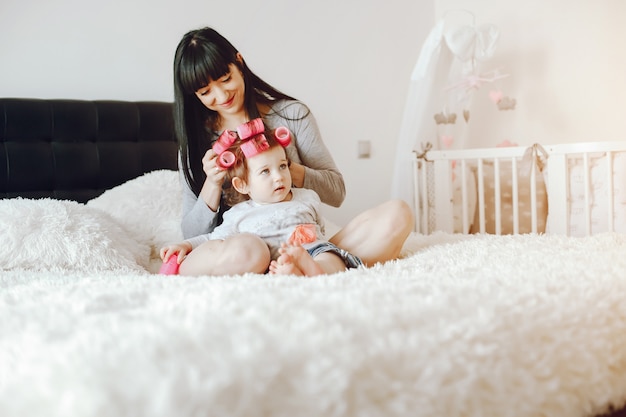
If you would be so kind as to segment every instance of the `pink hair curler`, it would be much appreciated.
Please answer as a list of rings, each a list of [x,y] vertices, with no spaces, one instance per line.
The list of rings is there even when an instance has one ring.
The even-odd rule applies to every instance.
[[[264,126],[263,122],[261,118],[257,118],[252,120],[237,127],[237,131],[239,138],[243,140],[247,139],[264,132]]]
[[[281,146],[286,147],[290,144],[291,140],[291,136],[290,132],[288,128],[284,126],[283,126],[276,128],[274,134],[276,140]]]
[[[225,169],[226,169],[232,166],[235,162],[236,158],[234,154],[230,151],[226,151],[224,152],[218,156],[216,163],[220,168]]]
[[[177,275],[179,271],[180,266],[177,261],[178,254],[176,253],[170,256],[168,260],[161,265],[159,272],[159,274],[168,275]]]
[[[225,151],[234,143],[237,138],[237,134],[233,131],[225,130],[224,131],[215,142],[212,148],[218,155],[223,153]]]
[[[242,143],[240,147],[246,158],[252,157],[270,148],[266,138],[264,134],[258,134],[258,135]]]

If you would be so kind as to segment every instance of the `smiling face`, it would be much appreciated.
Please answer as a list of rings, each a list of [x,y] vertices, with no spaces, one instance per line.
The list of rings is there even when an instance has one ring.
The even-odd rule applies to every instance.
[[[233,185],[240,193],[249,195],[252,200],[260,204],[264,204],[275,203],[291,199],[291,188],[292,182],[285,150],[280,146],[274,146],[267,150],[247,159],[248,176],[245,180],[237,177],[233,179]]]
[[[234,64],[230,64],[228,73],[216,80],[210,80],[208,84],[195,92],[196,95],[205,107],[216,112],[224,119],[228,119],[234,116],[245,114],[244,105],[244,101],[245,83],[241,72]]]

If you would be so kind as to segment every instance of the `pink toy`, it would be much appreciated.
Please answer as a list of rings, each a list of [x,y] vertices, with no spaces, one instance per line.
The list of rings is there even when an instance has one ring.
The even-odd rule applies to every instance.
[[[232,166],[235,162],[236,158],[234,154],[230,151],[226,151],[221,154],[218,157],[216,162],[219,167],[223,169],[226,169]]]
[[[289,129],[286,127],[282,126],[275,129],[275,136],[276,140],[281,146],[286,147],[290,144],[291,140],[291,135]]]
[[[177,254],[172,254],[169,258],[165,263],[164,261],[159,271],[159,274],[168,275],[177,275],[180,266],[177,261]]]
[[[230,147],[234,143],[237,138],[237,134],[233,131],[225,130],[219,137],[213,145],[212,149],[219,155],[220,155]]]
[[[261,133],[264,131],[264,126],[263,122],[261,118],[257,118],[250,121],[241,125],[236,129],[240,139],[244,140]]]
[[[316,228],[314,224],[301,224],[296,226],[290,237],[288,241],[294,244],[301,245],[307,243],[312,243],[317,239],[316,234]]]
[[[270,148],[266,138],[264,134],[258,134],[258,135],[246,141],[241,144],[241,149],[245,156],[248,158],[252,157]]]

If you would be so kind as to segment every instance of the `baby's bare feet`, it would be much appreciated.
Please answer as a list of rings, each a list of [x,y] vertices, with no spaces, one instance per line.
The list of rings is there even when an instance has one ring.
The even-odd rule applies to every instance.
[[[294,263],[289,254],[282,253],[277,260],[273,260],[270,264],[269,269],[270,274],[285,275],[292,275],[303,276],[304,274]]]
[[[290,262],[296,266],[300,271],[303,274],[307,276],[313,276],[325,274],[325,272],[321,267],[302,246],[285,243],[283,243],[280,250],[281,256],[289,257]]]

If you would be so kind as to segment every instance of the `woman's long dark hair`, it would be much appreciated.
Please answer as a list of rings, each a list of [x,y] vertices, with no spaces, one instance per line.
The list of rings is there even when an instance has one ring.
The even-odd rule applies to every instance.
[[[185,33],[176,50],[173,69],[174,77],[174,124],[180,155],[180,161],[187,182],[195,194],[199,194],[206,177],[202,167],[202,158],[211,145],[209,140],[210,132],[217,129],[218,113],[207,109],[195,95],[196,91],[230,72],[229,65],[234,64],[242,72],[245,85],[244,106],[250,120],[260,116],[258,106],[262,104],[268,104],[281,99],[296,100],[281,92],[261,79],[249,69],[235,47],[225,38],[213,29],[207,27]]]

